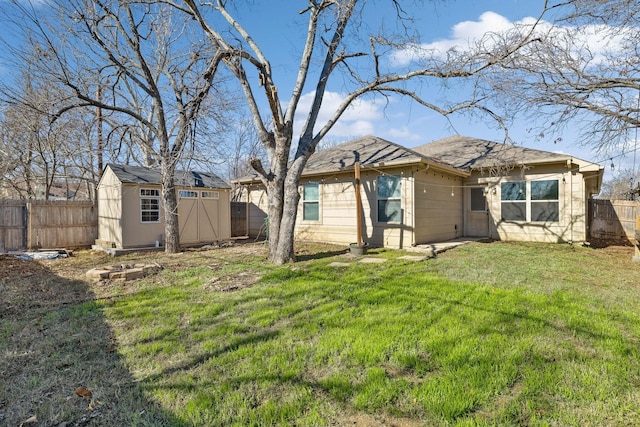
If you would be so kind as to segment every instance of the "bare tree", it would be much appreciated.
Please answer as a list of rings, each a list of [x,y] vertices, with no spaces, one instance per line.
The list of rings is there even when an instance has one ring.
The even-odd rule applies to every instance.
[[[4,170],[0,178],[4,182],[3,187],[11,189],[11,194],[24,199],[49,198],[52,194],[52,188],[64,182],[67,186],[82,185],[88,180],[93,184],[93,177],[84,174],[87,158],[86,146],[88,141],[85,133],[87,125],[81,111],[77,111],[56,122],[51,122],[49,107],[56,99],[66,96],[60,87],[34,80],[27,69],[16,86],[20,90],[22,102],[5,104],[0,124],[5,145],[2,161]]]
[[[640,38],[640,3],[627,0],[572,0],[559,4],[554,14],[555,20],[538,26],[535,37],[536,41],[512,56],[510,61],[503,62],[490,81],[493,91],[501,95],[500,100],[508,103],[512,113],[527,116],[535,125],[536,134],[543,137],[547,134],[561,134],[568,126],[573,130],[580,129],[582,141],[599,151],[606,152],[611,149],[625,151],[629,149],[626,145],[634,138],[640,123],[640,57],[637,42]]]
[[[175,15],[174,9],[160,3],[122,0],[81,0],[59,1],[53,0],[36,7],[25,6],[19,1],[13,1],[12,20],[29,28],[25,40],[32,49],[40,53],[31,63],[41,79],[61,84],[69,89],[71,95],[55,103],[55,119],[77,108],[98,108],[111,114],[110,120],[120,124],[114,128],[122,137],[127,136],[138,148],[144,163],[157,163],[162,183],[161,197],[165,215],[165,250],[172,253],[179,250],[177,203],[174,181],[174,174],[184,148],[193,136],[195,123],[207,106],[205,102],[212,88],[219,60],[216,56],[215,47],[195,36],[190,29],[190,22],[183,14]],[[18,57],[23,53],[16,49]]]
[[[603,199],[618,200],[637,200],[638,183],[640,180],[640,174],[630,169],[626,169],[617,173],[615,177],[607,181],[603,182],[601,191],[597,198]]]
[[[251,165],[258,174],[267,191],[270,245],[269,259],[276,264],[294,260],[293,237],[299,199],[298,186],[300,177],[309,157],[345,111],[357,100],[366,97],[401,95],[444,115],[468,109],[476,109],[500,119],[482,104],[482,93],[471,91],[467,101],[440,106],[422,97],[418,89],[420,84],[448,79],[473,79],[479,77],[530,42],[533,30],[529,29],[506,43],[493,45],[487,50],[471,55],[449,52],[447,57],[421,55],[421,59],[404,68],[395,65],[391,55],[399,49],[417,49],[417,31],[402,2],[392,0],[377,3],[358,0],[310,0],[300,3],[301,15],[306,17],[306,34],[300,39],[298,72],[291,93],[283,95],[277,85],[275,73],[260,41],[252,36],[234,12],[243,5],[222,0],[199,2],[192,0],[168,1],[198,22],[212,46],[235,77],[243,92],[260,139],[267,153],[268,165],[258,158],[251,159]],[[330,79],[339,77],[347,94],[327,122],[319,122],[319,114]],[[366,18],[367,8],[389,6],[397,16],[396,26],[389,31],[382,21],[376,29],[376,23]],[[299,135],[294,135],[293,123],[305,91],[313,92],[313,100]],[[550,7],[545,1],[543,13]],[[267,102],[260,103],[259,95]]]

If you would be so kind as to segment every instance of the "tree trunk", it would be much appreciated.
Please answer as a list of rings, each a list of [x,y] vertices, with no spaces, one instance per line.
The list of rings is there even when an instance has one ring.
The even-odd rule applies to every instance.
[[[282,264],[295,261],[294,242],[294,234],[300,196],[298,189],[299,179],[307,159],[299,157],[288,169],[285,169],[286,177],[282,185],[272,188],[272,192],[267,191],[269,202],[269,211],[278,215],[277,221],[270,221],[269,226],[269,260],[276,264]],[[273,225],[272,222],[278,222]]]
[[[174,179],[175,167],[170,167],[163,162],[161,169],[161,173],[162,187],[161,191],[165,225],[165,253],[176,253],[180,251],[179,234],[177,207],[177,200]]]

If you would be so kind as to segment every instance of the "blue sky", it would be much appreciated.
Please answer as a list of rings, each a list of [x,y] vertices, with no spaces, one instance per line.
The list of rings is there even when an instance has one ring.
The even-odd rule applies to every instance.
[[[418,104],[395,96],[387,105],[379,97],[376,101],[366,100],[355,104],[352,109],[346,112],[328,136],[331,141],[343,141],[367,134],[372,134],[406,146],[412,147],[457,133],[501,142],[505,134],[488,119],[478,118],[471,120],[463,115],[458,115],[448,120]],[[455,43],[462,43],[487,31],[538,15],[543,7],[543,0],[437,0],[421,2],[407,1],[407,10],[415,20],[423,43],[445,49]],[[257,0],[249,3],[250,7],[235,11],[240,21],[259,44],[270,61],[282,101],[286,102],[296,76],[301,47],[306,28],[306,15],[298,14],[305,2],[286,0]],[[607,177],[611,177],[609,156],[613,158],[617,170],[631,166],[632,155],[621,157],[614,152],[606,156],[596,154],[588,148],[580,145],[577,135],[569,129],[562,137],[562,143],[553,143],[554,137],[540,140],[528,131],[530,123],[516,123],[509,129],[511,138],[519,145],[550,151],[563,152],[591,161],[600,161],[607,166]],[[393,26],[392,10],[385,9],[390,2],[383,0],[369,0],[371,15],[366,17],[373,22],[387,20],[386,25]],[[343,95],[340,76],[333,76],[323,104],[328,111],[342,100]],[[307,87],[298,116],[301,120],[305,112],[303,107],[310,102],[313,88]],[[0,0],[0,9],[7,7],[7,0]],[[449,96],[456,96],[456,92],[450,89]]]
[[[342,141],[366,134],[373,134],[407,146],[412,147],[457,133],[491,140],[502,141],[505,134],[489,119],[477,118],[473,119],[460,115],[447,119],[407,99],[393,98],[392,103],[362,101],[345,113],[329,135],[329,140]],[[420,7],[409,6],[422,36],[422,42],[446,48],[456,43],[462,43],[487,31],[492,31],[516,21],[530,19],[539,15],[544,3],[540,0],[449,0],[422,3]],[[303,37],[306,23],[304,15],[292,21],[291,17],[299,10],[296,2],[284,0],[274,0],[270,9],[259,6],[250,13],[240,14],[240,19],[266,52],[274,69],[275,81],[284,103],[294,80],[298,62],[299,39]],[[571,131],[571,127],[561,135],[555,135],[540,139],[527,130],[532,125],[527,122],[515,123],[509,130],[511,138],[519,145],[543,150],[566,153],[591,161],[598,161],[607,166],[607,179],[613,175],[610,170],[611,156],[618,170],[631,167],[632,155],[621,156],[615,152],[605,155],[595,153],[592,149],[581,145],[577,133]],[[324,103],[328,111],[340,102],[344,94],[340,89],[340,79],[333,76]],[[382,19],[391,12],[381,7],[374,12],[372,19]],[[302,106],[311,101],[312,94],[308,90],[302,101]],[[561,142],[554,142],[557,136],[563,137]],[[305,109],[301,108],[300,120],[304,115]],[[375,5],[386,3],[379,1]]]

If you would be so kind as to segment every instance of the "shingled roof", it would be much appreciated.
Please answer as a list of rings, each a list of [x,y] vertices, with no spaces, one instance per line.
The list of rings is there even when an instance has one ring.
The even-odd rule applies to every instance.
[[[124,183],[139,184],[161,184],[161,178],[160,173],[156,170],[143,167],[112,164],[106,165],[111,169],[120,181]],[[176,186],[227,189],[231,188],[227,183],[215,174],[207,172],[185,171],[176,171],[174,177]]]
[[[431,167],[439,168],[459,175],[466,176],[466,172],[447,163],[416,152],[400,145],[378,137],[369,135],[352,140],[333,147],[318,151],[311,155],[304,169],[303,176],[316,175],[328,173],[333,173],[354,168],[356,162],[359,162],[362,168],[373,167],[377,168],[408,165],[409,164],[427,164]],[[238,183],[257,180],[258,175],[254,174],[238,179]]]
[[[491,168],[498,166],[512,166],[522,164],[528,164],[558,162],[576,159],[567,155],[532,149],[514,145],[501,143],[465,136],[452,136],[413,148],[418,153],[451,164],[456,167],[469,170]]]

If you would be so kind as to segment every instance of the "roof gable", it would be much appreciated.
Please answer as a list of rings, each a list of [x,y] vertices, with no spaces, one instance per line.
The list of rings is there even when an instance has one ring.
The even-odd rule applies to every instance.
[[[135,184],[148,184],[161,185],[161,174],[156,170],[148,168],[135,166],[124,165],[108,164],[107,166],[116,176],[122,183]],[[185,187],[195,187],[208,188],[227,189],[231,188],[227,183],[215,174],[206,172],[186,171],[176,171],[174,177],[176,186]]]
[[[306,164],[302,176],[318,175],[349,170],[355,168],[355,163],[359,161],[361,168],[372,167],[378,168],[394,166],[403,166],[420,163],[436,167],[456,175],[465,176],[469,175],[466,171],[454,167],[446,163],[415,152],[415,151],[381,138],[369,135],[362,137],[322,150],[312,153]],[[247,176],[240,178],[236,182],[250,182],[258,180],[258,176],[255,172]]]
[[[334,171],[344,169],[353,168],[356,162],[359,162],[362,167],[392,163],[412,163],[421,161],[423,157],[408,149],[392,142],[373,136],[365,136],[330,148],[313,153],[310,157],[304,169],[304,174],[326,171]]]
[[[492,168],[498,166],[511,166],[521,164],[565,162],[574,159],[568,155],[533,149],[464,136],[452,136],[413,148],[417,152],[451,164],[458,168],[469,169],[475,169]]]

